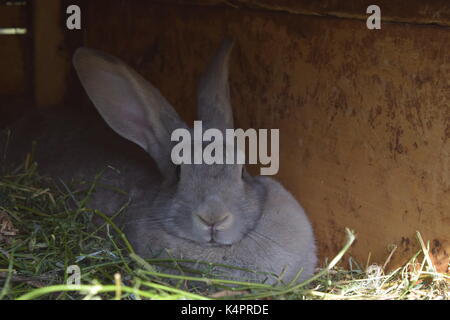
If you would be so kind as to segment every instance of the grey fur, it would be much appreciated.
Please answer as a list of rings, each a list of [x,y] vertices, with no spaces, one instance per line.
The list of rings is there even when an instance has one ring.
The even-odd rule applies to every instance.
[[[182,165],[177,169],[170,159],[170,134],[174,128],[187,127],[157,89],[118,59],[91,49],[79,48],[74,56],[74,66],[84,87],[100,114],[112,129],[147,152],[151,158],[134,145],[119,137],[100,122],[88,122],[75,114],[55,115],[49,118],[40,126],[35,123],[32,130],[28,121],[15,127],[16,144],[27,149],[32,138],[38,140],[38,152],[36,156],[42,173],[67,180],[76,178],[91,180],[95,173],[104,168],[100,183],[126,189],[130,194],[126,196],[103,187],[98,186],[90,205],[109,214],[113,213],[128,200],[133,200],[120,221],[128,238],[138,253],[145,257],[159,255],[214,262],[283,275],[283,281],[289,281],[302,269],[300,280],[310,276],[314,271],[316,263],[315,243],[311,225],[301,206],[284,187],[270,177],[250,176],[242,165]],[[208,127],[229,128],[233,125],[228,83],[228,63],[232,46],[232,41],[225,41],[202,77],[199,88],[198,114]],[[275,283],[277,279],[242,271],[233,271],[225,277],[247,279]],[[24,150],[13,152],[22,156]]]
[[[198,90],[198,115],[199,119],[203,120],[206,128],[215,128],[220,129],[233,128],[233,120],[228,79],[230,54],[234,43],[229,39],[225,39],[222,44],[217,53],[200,79]]]

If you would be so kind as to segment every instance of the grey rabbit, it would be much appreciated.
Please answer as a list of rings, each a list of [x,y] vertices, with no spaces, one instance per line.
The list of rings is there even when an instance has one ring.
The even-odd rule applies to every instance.
[[[89,205],[111,215],[130,199],[130,204],[118,220],[130,242],[138,254],[144,257],[166,256],[212,262],[280,275],[282,282],[292,281],[301,270],[298,282],[312,276],[317,261],[315,243],[312,227],[301,206],[281,184],[266,176],[251,176],[242,164],[188,164],[174,165],[170,156],[173,143],[170,139],[173,129],[188,128],[162,94],[141,76],[117,58],[93,49],[79,48],[74,55],[73,64],[84,88],[100,115],[114,132],[104,125],[73,114],[62,116],[56,113],[39,120],[28,121],[17,126],[15,136],[23,142],[33,136],[38,142],[36,157],[42,171],[56,178],[89,180],[103,168],[103,174]],[[233,41],[225,40],[201,77],[198,89],[198,117],[206,127],[219,129],[234,128],[228,80],[228,68]],[[237,269],[227,270],[227,278],[278,283],[279,278]],[[124,195],[107,186],[113,186],[129,192]]]

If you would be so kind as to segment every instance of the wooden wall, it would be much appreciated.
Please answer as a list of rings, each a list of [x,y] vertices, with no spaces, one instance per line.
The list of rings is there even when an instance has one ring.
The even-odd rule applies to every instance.
[[[391,243],[398,246],[390,266],[396,266],[412,256],[417,249],[416,230],[420,231],[425,239],[430,241],[436,262],[443,271],[447,266],[450,250],[450,53],[449,6],[441,1],[424,8],[419,1],[411,2],[413,12],[403,13],[400,7],[390,8],[387,1],[382,8],[391,22],[382,24],[382,30],[369,31],[365,23],[367,1],[357,1],[359,6],[338,11],[334,2],[321,1],[322,6],[308,6],[308,1],[293,2],[257,1],[233,1],[239,8],[221,5],[152,4],[147,1],[89,1],[84,22],[84,44],[107,51],[124,59],[158,87],[186,120],[194,120],[196,80],[224,35],[232,35],[237,41],[231,64],[231,89],[236,122],[242,128],[280,128],[281,144],[281,168],[277,177],[296,197],[306,209],[314,225],[321,257],[332,257],[340,248],[344,239],[344,227],[357,231],[358,239],[350,254],[365,264],[370,251],[372,260],[382,264],[388,255]]]
[[[32,86],[30,76],[32,73],[31,60],[30,21],[30,15],[29,6],[17,4],[10,4],[0,1],[0,127],[8,121],[17,116],[29,105]]]
[[[35,91],[42,107],[64,101],[77,104],[80,98],[86,99],[68,63],[72,52],[80,44],[107,51],[123,59],[161,90],[186,121],[194,120],[196,80],[225,34],[234,37],[236,41],[231,63],[231,93],[236,122],[242,128],[280,128],[280,171],[277,177],[295,196],[305,208],[313,223],[321,258],[334,256],[343,244],[345,226],[355,230],[359,237],[349,253],[364,265],[370,252],[372,261],[383,264],[389,253],[390,245],[396,245],[397,249],[389,266],[394,267],[410,258],[418,248],[414,233],[419,230],[425,239],[430,241],[434,260],[441,270],[447,269],[450,251],[450,6],[447,1],[410,1],[406,9],[387,0],[378,1],[382,11],[382,30],[371,31],[366,28],[365,11],[370,1],[356,0],[351,2],[291,0],[168,1],[122,0],[70,1],[79,4],[82,10],[82,31],[65,31],[63,41],[54,29],[52,39],[47,39],[45,16],[49,15],[54,27],[64,28],[64,10],[69,1],[64,1],[59,9],[36,11],[43,29],[37,31],[35,63],[37,67]],[[44,68],[54,60],[57,66],[48,74]]]
[[[0,0],[0,128],[34,108],[47,108],[61,105],[67,96],[71,68],[70,63],[72,50],[67,46],[73,36],[66,33],[65,23],[66,15],[65,11],[66,1],[56,0],[37,1],[23,0],[10,1]],[[18,28],[20,33],[11,35],[11,28]]]
[[[61,105],[64,101],[67,91],[69,73],[71,69],[71,51],[66,47],[65,38],[65,32],[67,32],[65,24],[66,16],[66,4],[60,0],[48,0],[44,1],[32,1],[33,43],[33,57],[34,73],[33,78],[34,82],[33,91],[34,107],[39,108],[47,108]]]

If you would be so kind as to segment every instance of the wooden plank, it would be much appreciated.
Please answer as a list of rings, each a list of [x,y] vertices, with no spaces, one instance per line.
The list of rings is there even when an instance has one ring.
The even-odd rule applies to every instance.
[[[169,3],[183,5],[216,6],[227,6],[239,9],[246,8],[303,15],[336,17],[360,20],[366,20],[368,16],[365,11],[369,5],[376,4],[381,8],[382,22],[395,22],[417,24],[432,24],[444,26],[450,26],[450,2],[447,0],[440,0],[420,1],[416,0],[408,1],[407,6],[403,1],[379,0],[375,3],[371,0],[334,1],[314,0],[316,1],[306,0],[151,0],[152,2],[161,3]]]
[[[0,5],[0,28],[11,27],[23,27],[21,28],[27,27],[27,6],[11,5],[13,6]]]
[[[67,74],[70,69],[70,59],[64,48],[64,38],[65,24],[61,23],[61,12],[63,12],[62,4],[60,0],[48,0],[44,1],[34,1],[31,3],[33,11],[33,37],[34,49],[33,53],[34,73],[34,95],[36,108],[44,108],[50,106],[58,105],[62,103],[67,87]]]
[[[355,230],[358,237],[349,254],[364,264],[370,251],[371,262],[384,263],[388,254],[388,245],[393,244],[399,246],[388,267],[396,267],[405,262],[418,250],[415,231],[419,230],[426,241],[430,240],[434,261],[440,270],[446,270],[450,252],[450,215],[449,144],[450,140],[449,115],[450,34],[447,28],[397,23],[384,24],[381,32],[368,30],[361,21],[353,19],[330,19],[310,15],[280,14],[267,10],[238,10],[228,7],[187,6],[150,4],[146,1],[90,1],[85,11],[86,46],[101,49],[118,56],[131,65],[154,84],[187,121],[195,119],[196,90],[198,77],[224,35],[231,35],[237,40],[231,60],[230,86],[235,118],[240,128],[280,128],[280,171],[277,178],[303,205],[312,220],[321,257],[334,257],[344,241],[345,226]]]
[[[15,36],[0,36],[0,79],[0,95],[13,95],[24,94],[27,86],[24,60],[25,62],[24,38]]]

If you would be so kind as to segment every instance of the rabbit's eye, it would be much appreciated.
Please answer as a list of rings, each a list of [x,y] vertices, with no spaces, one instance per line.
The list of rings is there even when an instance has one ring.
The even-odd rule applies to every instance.
[[[182,165],[177,165],[176,168],[176,176],[177,180],[180,180],[181,166]]]

